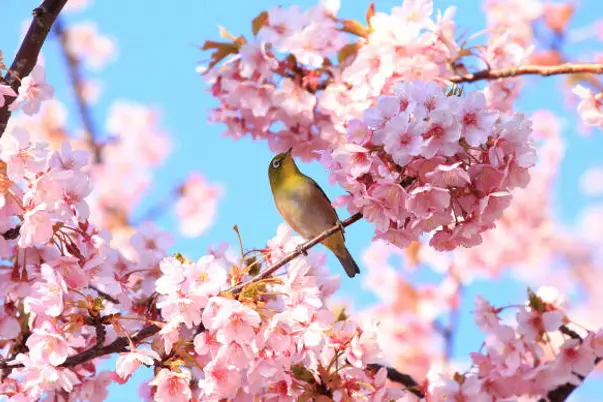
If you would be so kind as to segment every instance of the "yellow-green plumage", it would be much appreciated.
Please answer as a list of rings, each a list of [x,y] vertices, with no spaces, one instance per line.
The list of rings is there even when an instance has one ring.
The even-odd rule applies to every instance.
[[[269,180],[275,203],[278,210],[289,226],[303,237],[310,240],[338,223],[338,217],[327,196],[314,180],[300,172],[291,155],[291,148],[290,150],[274,157],[269,166]],[[339,231],[321,242],[336,255],[350,278],[361,272],[358,266],[345,246],[343,233]]]

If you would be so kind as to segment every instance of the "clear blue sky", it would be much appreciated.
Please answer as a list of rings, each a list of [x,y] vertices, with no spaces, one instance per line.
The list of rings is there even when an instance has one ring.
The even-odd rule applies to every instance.
[[[276,5],[300,4],[304,8],[314,5],[315,1],[235,0],[227,2],[195,0],[181,0],[176,2],[133,0],[96,0],[85,12],[66,15],[66,21],[95,20],[100,32],[117,38],[119,58],[100,73],[88,75],[102,79],[103,92],[100,100],[93,110],[95,123],[102,132],[108,106],[116,100],[123,99],[158,107],[162,113],[161,124],[172,137],[175,146],[171,156],[161,168],[155,172],[156,183],[137,211],[142,212],[174,187],[191,170],[200,170],[212,181],[221,183],[225,190],[215,224],[202,238],[192,239],[179,238],[174,249],[192,257],[201,255],[210,244],[237,241],[231,226],[238,224],[247,248],[260,247],[272,236],[281,220],[273,205],[266,175],[266,167],[272,155],[265,142],[237,141],[220,136],[225,127],[206,123],[208,110],[217,104],[194,69],[198,61],[206,57],[197,48],[207,39],[218,39],[217,25],[223,25],[234,34],[249,34],[250,20],[261,11]],[[603,138],[599,131],[590,137],[581,137],[574,128],[576,120],[574,110],[565,109],[559,78],[531,79],[532,84],[525,92],[517,108],[527,113],[542,108],[550,109],[566,120],[564,134],[568,140],[566,155],[556,193],[558,202],[555,207],[559,219],[570,223],[587,201],[578,191],[578,177],[586,167],[602,163]],[[455,356],[461,358],[478,348],[482,338],[475,329],[470,314],[474,295],[480,293],[497,305],[513,304],[524,300],[525,288],[505,277],[497,281],[475,283],[469,287],[465,295]],[[5,0],[0,15],[0,46],[9,65],[19,40],[22,24],[40,2],[31,0]],[[71,124],[75,127],[80,124],[73,105],[69,83],[55,39],[50,39],[44,49],[49,82],[55,86],[57,97],[69,105]],[[460,32],[475,33],[485,26],[481,0],[435,0],[435,7],[442,10],[451,5],[458,6],[456,21]],[[369,225],[360,222],[346,231],[350,249],[358,261],[372,236]],[[583,0],[573,21],[574,28],[592,22],[592,16],[603,15],[603,2],[596,0]],[[353,296],[359,306],[372,302],[374,297],[362,289],[361,280],[342,279],[342,292]],[[326,171],[317,163],[302,165],[304,170],[318,181],[332,198],[344,192],[339,188],[328,185]],[[590,379],[572,400],[598,400],[595,396],[603,393],[603,381]],[[137,385],[134,381],[122,387],[112,386],[109,400],[115,402],[134,400]],[[367,5],[366,1],[342,0],[342,16],[362,19]],[[163,227],[177,235],[177,227],[169,214],[158,222]],[[379,11],[387,11],[401,1],[381,0],[375,2]],[[577,47],[567,54],[575,56],[586,54],[588,47]],[[329,263],[339,271],[338,263],[330,256]],[[143,378],[147,373],[139,373],[134,380]],[[342,218],[348,215],[346,211],[341,211]]]

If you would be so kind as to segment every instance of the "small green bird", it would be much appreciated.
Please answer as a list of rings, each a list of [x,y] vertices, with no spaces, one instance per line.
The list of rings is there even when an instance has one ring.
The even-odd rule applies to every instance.
[[[340,222],[336,212],[327,196],[314,180],[300,172],[291,154],[292,147],[286,152],[276,155],[269,164],[268,174],[271,188],[277,209],[285,220],[298,234],[307,239],[313,238],[336,225]],[[344,244],[344,235],[342,231],[338,231],[321,242],[331,250],[339,260],[350,278],[361,272],[358,266]]]

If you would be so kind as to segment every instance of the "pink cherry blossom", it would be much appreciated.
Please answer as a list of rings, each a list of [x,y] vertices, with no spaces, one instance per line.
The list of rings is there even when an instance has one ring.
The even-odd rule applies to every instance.
[[[203,319],[204,325],[209,329],[218,329],[217,336],[221,343],[226,343],[234,341],[242,343],[248,342],[254,334],[254,328],[260,325],[261,320],[259,314],[255,311],[237,301],[231,301],[227,299],[220,301],[218,310],[212,320],[204,314]]]
[[[256,42],[254,43],[246,43],[241,46],[239,53],[242,61],[240,71],[242,77],[251,78],[258,74],[264,77],[269,77],[278,66],[278,62],[266,52],[266,42]]]
[[[116,50],[116,46],[115,41],[110,38],[99,33],[95,24],[90,22],[81,22],[79,23],[70,25],[66,33],[67,40],[66,45],[67,49],[70,54],[83,62],[88,67],[95,70],[103,68],[115,56]]]
[[[71,392],[76,384],[81,383],[75,372],[67,368],[62,368],[49,365],[45,362],[37,362],[31,359],[26,354],[19,354],[15,359],[25,367],[18,370],[26,377],[25,390],[36,399],[40,397],[42,393],[51,391],[60,390]]]
[[[31,143],[28,131],[20,127],[15,127],[12,131],[8,133],[7,137],[3,142],[0,154],[0,158],[8,164],[8,176],[14,181],[20,181],[27,171],[28,174],[36,173],[44,167],[46,162],[45,158],[46,156],[45,146],[41,143]]]
[[[573,91],[580,99],[578,106],[578,113],[586,125],[603,127],[603,113],[601,110],[601,99],[596,98],[593,94],[592,91],[578,84]]]
[[[522,310],[517,314],[518,326],[518,332],[530,339],[534,339],[541,336],[545,332],[549,332],[557,330],[562,325],[563,313],[559,311],[553,311],[541,313],[534,311]]]
[[[20,230],[19,246],[24,247],[45,243],[50,240],[54,233],[52,220],[46,204],[41,204],[27,210],[24,214],[23,224]]]
[[[34,361],[42,363],[49,363],[54,366],[58,366],[65,361],[69,353],[69,344],[62,333],[49,322],[45,322],[41,327],[34,328],[26,343],[29,350],[29,356]]]
[[[185,369],[181,369],[179,372],[170,370],[165,368],[162,368],[149,383],[149,385],[156,387],[154,399],[158,402],[165,402],[169,401],[182,402],[186,402],[190,401],[192,396],[189,384],[191,379],[191,374],[189,370]]]
[[[54,94],[54,89],[50,84],[46,83],[46,75],[43,67],[39,65],[36,65],[29,75],[21,80],[21,85],[19,88],[17,97],[13,103],[9,106],[10,110],[22,109],[27,115],[32,115],[37,113],[40,109],[41,103],[52,98]]]
[[[484,94],[480,92],[469,92],[462,104],[463,111],[461,118],[461,125],[462,135],[470,146],[476,147],[486,142],[487,138],[485,135],[489,127],[493,126],[499,114],[494,110],[490,110],[486,109],[486,100]]]
[[[475,307],[474,316],[476,324],[485,332],[494,332],[500,324],[500,319],[498,316],[498,312],[495,308],[482,297],[478,295],[475,298]]]
[[[154,350],[146,349],[137,349],[124,353],[120,353],[116,363],[116,371],[119,376],[123,378],[127,378],[143,364],[148,366],[152,365],[155,360],[160,360],[160,356]]]
[[[234,398],[238,390],[241,383],[240,374],[230,369],[226,362],[218,360],[213,360],[210,364],[206,365],[203,370],[205,374],[205,378],[199,384],[205,397],[215,397],[219,395],[222,398]]]
[[[268,25],[264,26],[259,32],[259,37],[264,41],[272,44],[279,50],[284,48],[287,39],[302,28],[307,23],[299,7],[295,5],[290,7],[287,9],[283,7],[275,7],[268,10]]]
[[[575,373],[579,375],[586,376],[594,368],[594,355],[593,351],[588,344],[581,344],[579,340],[575,339],[569,339],[561,345],[559,358],[556,361],[559,367],[569,373]]]

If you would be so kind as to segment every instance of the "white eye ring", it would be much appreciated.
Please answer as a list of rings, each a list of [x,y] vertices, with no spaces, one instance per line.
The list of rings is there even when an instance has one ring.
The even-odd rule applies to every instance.
[[[273,168],[279,168],[281,164],[280,161],[281,160],[274,160],[272,163]]]

